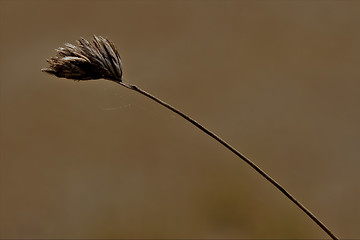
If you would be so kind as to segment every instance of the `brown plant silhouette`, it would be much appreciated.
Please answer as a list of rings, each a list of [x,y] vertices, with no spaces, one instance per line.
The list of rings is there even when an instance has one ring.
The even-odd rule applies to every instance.
[[[50,66],[41,70],[61,78],[67,78],[77,80],[105,79],[113,81],[125,87],[135,91],[151,99],[169,109],[185,119],[228,149],[244,161],[279,190],[314,221],[320,227],[333,239],[338,239],[321,221],[277,182],[253,162],[248,158],[218,136],[190,117],[179,110],[149,93],[131,84],[123,82],[122,77],[122,66],[120,57],[113,43],[104,37],[93,35],[92,43],[82,38],[78,42],[79,47],[71,44],[65,44],[66,48],[58,48],[56,56],[51,58],[48,62]]]

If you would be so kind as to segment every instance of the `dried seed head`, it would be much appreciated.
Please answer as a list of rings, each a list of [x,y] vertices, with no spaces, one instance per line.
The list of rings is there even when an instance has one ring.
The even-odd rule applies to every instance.
[[[83,38],[77,41],[78,47],[68,43],[63,47],[56,49],[57,55],[46,61],[49,63],[49,67],[42,69],[42,71],[52,74],[58,77],[79,80],[84,80],[99,79],[101,78],[119,82],[122,82],[122,66],[120,57],[113,43],[104,37],[93,35],[93,40],[90,42]]]

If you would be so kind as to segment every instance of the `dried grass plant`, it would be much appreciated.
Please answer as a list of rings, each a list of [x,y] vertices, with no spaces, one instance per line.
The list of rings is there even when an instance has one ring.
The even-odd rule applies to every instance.
[[[139,93],[151,99],[174,112],[192,124],[224,146],[249,165],[289,199],[306,214],[329,236],[333,239],[339,239],[321,221],[277,182],[253,162],[229,144],[215,134],[193,119],[179,110],[147,92],[134,85],[123,82],[122,73],[122,63],[118,52],[112,42],[103,37],[94,35],[92,41],[88,41],[83,38],[77,41],[78,46],[67,43],[65,47],[57,48],[57,55],[48,60],[49,67],[41,70],[61,78],[66,78],[80,81],[84,80],[101,79],[107,79]]]

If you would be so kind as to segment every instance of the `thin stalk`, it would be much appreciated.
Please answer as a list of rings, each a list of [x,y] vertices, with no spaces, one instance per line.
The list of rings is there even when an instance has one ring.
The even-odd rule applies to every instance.
[[[167,108],[182,117],[186,120],[194,125],[202,131],[214,139],[232,152],[244,161],[249,165],[257,172],[261,175],[281,192],[297,206],[305,213],[334,240],[338,240],[338,238],[309,210],[278,183],[252,161],[233,147],[218,136],[190,117],[179,110],[149,93],[141,89],[134,85],[121,82],[115,82],[127,88],[135,91],[149,98]]]

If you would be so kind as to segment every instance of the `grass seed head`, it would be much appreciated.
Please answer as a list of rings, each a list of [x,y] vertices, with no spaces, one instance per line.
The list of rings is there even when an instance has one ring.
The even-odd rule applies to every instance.
[[[76,80],[106,79],[118,82],[122,82],[122,65],[120,57],[113,43],[104,37],[93,35],[93,40],[90,42],[83,38],[77,41],[78,45],[76,46],[68,43],[63,47],[56,49],[57,53],[56,55],[47,61],[50,66],[41,70],[43,71],[61,78],[66,78]]]

